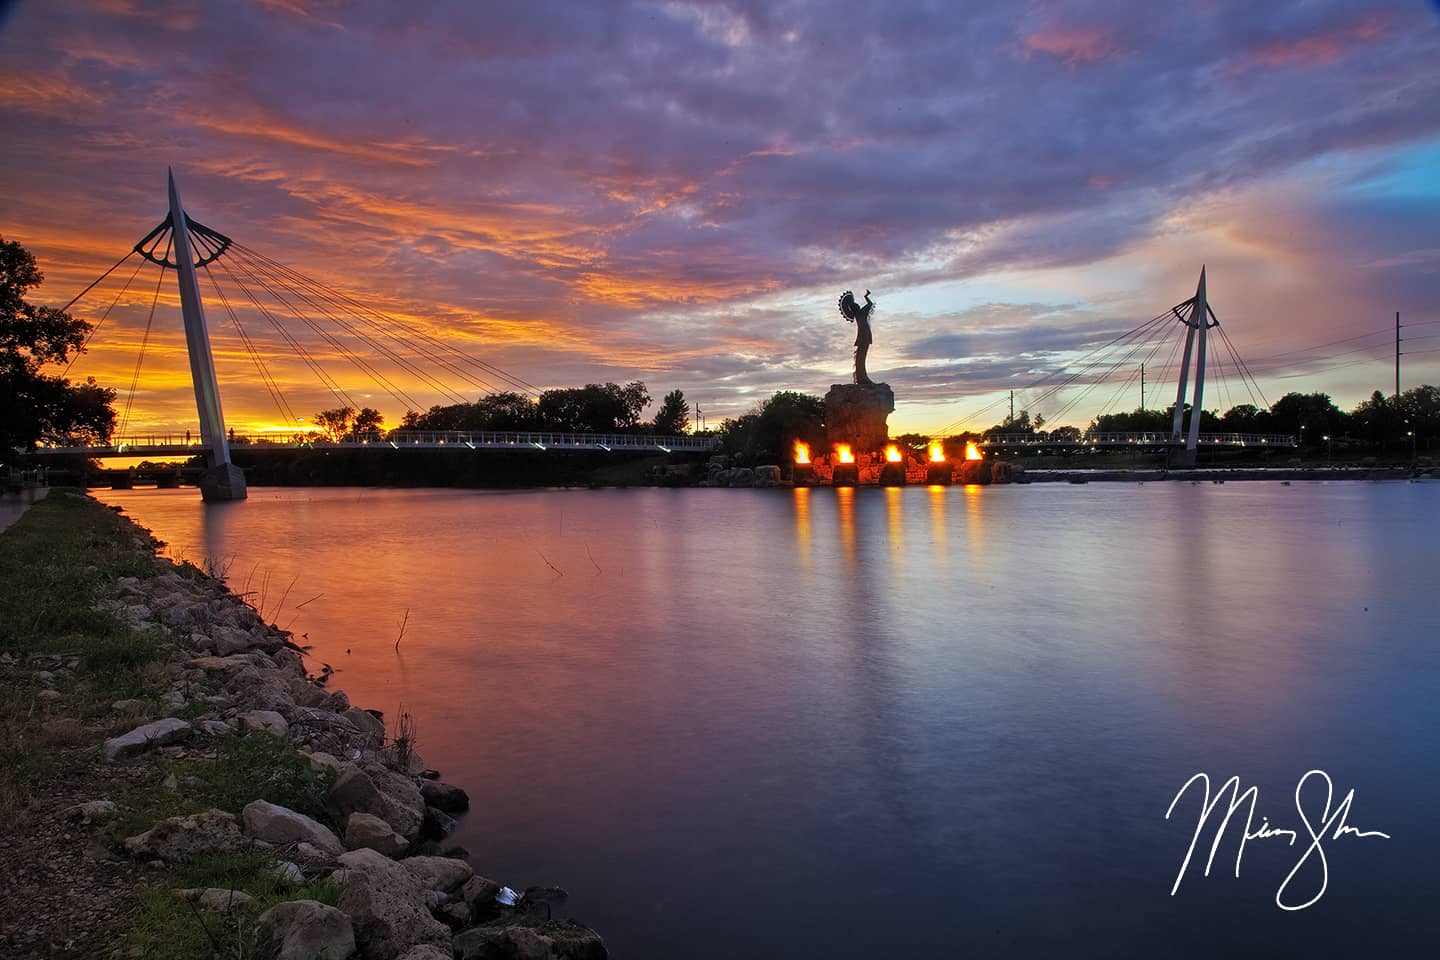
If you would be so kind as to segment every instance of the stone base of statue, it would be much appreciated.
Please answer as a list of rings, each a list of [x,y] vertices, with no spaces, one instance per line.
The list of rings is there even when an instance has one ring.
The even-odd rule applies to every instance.
[[[888,384],[837,384],[832,386],[824,400],[824,413],[827,432],[831,444],[849,443],[856,453],[879,451],[888,441],[887,417],[895,408],[894,394]]]
[[[218,502],[244,500],[247,496],[247,487],[243,472],[232,463],[224,463],[207,469],[200,481],[203,502]]]

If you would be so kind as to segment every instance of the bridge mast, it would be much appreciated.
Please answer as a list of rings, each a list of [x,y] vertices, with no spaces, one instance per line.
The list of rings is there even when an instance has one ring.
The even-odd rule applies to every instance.
[[[1193,353],[1195,357],[1195,385],[1189,425],[1183,450],[1175,450],[1170,461],[1177,466],[1193,466],[1196,460],[1203,396],[1209,314],[1206,290],[1206,271],[1203,265],[1189,318],[1185,321],[1188,327],[1178,382],[1177,398],[1172,421],[1172,443],[1180,443],[1189,370]]]
[[[212,353],[204,316],[186,218],[171,169],[168,184],[173,243],[188,354],[201,428],[201,440],[206,449],[207,470],[201,482],[202,497],[206,502],[246,499],[246,485],[243,473],[231,461]]]

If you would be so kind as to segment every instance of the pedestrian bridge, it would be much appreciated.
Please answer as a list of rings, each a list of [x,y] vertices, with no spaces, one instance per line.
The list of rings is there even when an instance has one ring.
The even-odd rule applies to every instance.
[[[709,435],[582,434],[577,433],[494,431],[396,431],[375,439],[333,441],[307,435],[229,435],[228,448],[241,453],[266,454],[303,450],[428,451],[464,449],[477,450],[644,452],[650,453],[703,452],[714,449],[718,441]],[[203,455],[210,446],[208,439],[182,434],[149,434],[118,437],[105,445],[42,446],[33,452],[37,455],[78,455],[92,458],[123,457],[186,457]]]
[[[978,446],[990,449],[1113,449],[1136,448],[1178,448],[1186,446],[1186,439],[1170,432],[1089,433],[1078,436],[1059,436],[1039,432],[1032,434],[999,434],[978,442]],[[1202,448],[1283,447],[1297,447],[1297,437],[1289,435],[1238,433],[1199,433],[1196,439],[1197,445]]]

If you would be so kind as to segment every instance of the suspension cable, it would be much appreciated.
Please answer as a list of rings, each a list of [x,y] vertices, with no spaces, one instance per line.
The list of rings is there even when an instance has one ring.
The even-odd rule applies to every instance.
[[[119,434],[124,437],[130,418],[131,410],[142,366],[146,351],[160,292],[166,272],[162,266],[156,286],[143,335],[141,345],[132,377],[121,423]],[[167,241],[166,258],[168,258],[170,245]]]

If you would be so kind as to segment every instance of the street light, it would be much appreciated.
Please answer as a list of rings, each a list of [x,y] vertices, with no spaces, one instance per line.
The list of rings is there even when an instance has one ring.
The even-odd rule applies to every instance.
[[[1323,435],[1322,438],[1326,443],[1327,449],[1327,463],[1331,462],[1331,437],[1328,435]]]

